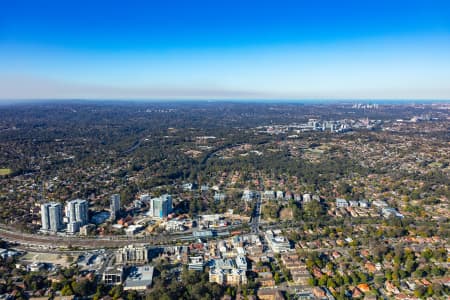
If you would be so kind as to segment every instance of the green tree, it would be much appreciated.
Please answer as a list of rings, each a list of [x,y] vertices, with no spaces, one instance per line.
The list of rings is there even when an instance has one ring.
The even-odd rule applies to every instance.
[[[281,282],[280,276],[278,272],[276,272],[274,276],[274,280],[277,285]]]
[[[69,283],[65,285],[61,291],[61,295],[64,296],[69,296],[73,295],[73,292],[70,284]]]
[[[428,263],[429,261],[433,256],[433,251],[431,249],[427,248],[423,251],[422,250],[421,257],[424,258]]]

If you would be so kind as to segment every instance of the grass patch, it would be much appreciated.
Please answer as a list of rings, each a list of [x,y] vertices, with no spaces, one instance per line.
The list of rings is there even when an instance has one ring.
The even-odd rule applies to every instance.
[[[3,176],[8,175],[12,173],[12,170],[8,168],[0,168],[0,176]]]

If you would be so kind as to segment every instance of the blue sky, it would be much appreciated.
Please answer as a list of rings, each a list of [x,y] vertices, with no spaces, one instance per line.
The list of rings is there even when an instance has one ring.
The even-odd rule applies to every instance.
[[[446,1],[423,0],[333,1],[242,1],[229,0],[223,1],[31,1],[16,0],[0,2],[0,99],[58,98],[123,99],[412,99],[450,99],[450,3]]]

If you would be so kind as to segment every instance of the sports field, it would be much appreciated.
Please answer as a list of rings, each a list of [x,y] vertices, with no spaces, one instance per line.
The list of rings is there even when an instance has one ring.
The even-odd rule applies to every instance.
[[[7,168],[0,168],[0,176],[7,175],[9,175],[12,171],[11,169]]]

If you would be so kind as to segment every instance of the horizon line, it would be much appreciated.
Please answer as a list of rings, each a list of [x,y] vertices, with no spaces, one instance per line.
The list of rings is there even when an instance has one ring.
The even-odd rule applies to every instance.
[[[400,103],[404,104],[409,103],[419,104],[450,103],[450,99],[416,98],[375,98],[371,99],[365,98],[334,98],[312,99],[305,98],[291,99],[285,99],[269,98],[265,99],[251,98],[247,99],[227,98],[206,99],[198,98],[174,98],[160,99],[156,98],[140,99],[132,98],[128,99],[124,98],[102,98],[98,99],[94,98],[20,98],[14,99],[0,98],[0,104],[40,104],[60,102],[85,102],[108,103],[114,102],[119,103],[205,103],[252,103],[291,104],[295,103],[300,104],[304,103],[311,104],[330,104],[347,103],[351,104],[360,103],[387,104],[396,104]]]

